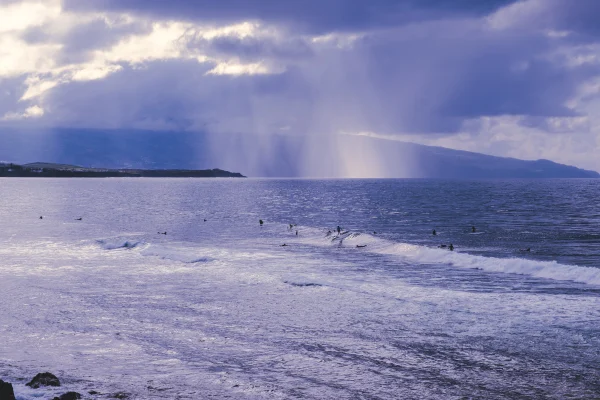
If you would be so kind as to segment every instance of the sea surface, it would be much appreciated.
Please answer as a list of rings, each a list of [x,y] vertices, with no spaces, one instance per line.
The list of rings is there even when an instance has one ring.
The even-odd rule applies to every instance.
[[[600,399],[600,180],[509,180],[505,181],[391,180],[157,179],[13,179],[0,179],[0,378],[13,383],[18,399],[46,399],[73,389],[88,399],[104,399],[120,391],[135,399]],[[64,384],[61,388],[31,389],[24,384],[38,372],[54,372]]]

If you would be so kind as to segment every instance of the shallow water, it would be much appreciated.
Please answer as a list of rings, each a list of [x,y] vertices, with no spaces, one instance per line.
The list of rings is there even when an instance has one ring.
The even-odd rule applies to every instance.
[[[269,399],[274,398],[422,399],[457,398],[592,398],[600,396],[600,184],[599,180],[491,181],[373,180],[19,179],[0,179],[0,224],[0,377],[14,383],[19,399],[39,398],[40,393],[98,390],[97,399],[120,390],[140,399],[197,398]],[[66,387],[44,392],[24,387],[25,380],[46,369],[58,375]],[[454,253],[436,246],[453,243]],[[343,234],[330,233],[340,224]]]

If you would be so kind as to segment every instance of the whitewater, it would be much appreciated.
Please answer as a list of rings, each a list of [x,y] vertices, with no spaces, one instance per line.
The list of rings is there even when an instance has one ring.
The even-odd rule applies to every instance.
[[[0,378],[13,384],[18,399],[52,398],[72,389],[93,400],[124,392],[132,399],[282,399],[303,398],[328,399],[597,398],[600,394],[600,209],[597,202],[600,186],[595,180],[501,181],[368,180],[30,179],[2,179],[0,187]],[[52,371],[64,383],[61,388],[32,389],[24,385],[38,372]]]

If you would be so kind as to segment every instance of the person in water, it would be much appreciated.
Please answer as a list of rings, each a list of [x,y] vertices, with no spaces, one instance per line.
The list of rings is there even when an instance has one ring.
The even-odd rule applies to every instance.
[[[475,226],[472,226],[472,233],[475,233],[476,231],[476,230]]]
[[[43,219],[43,216],[40,216],[39,219]]]
[[[449,248],[450,251],[453,251],[454,249],[454,248],[453,244],[450,244],[448,248]]]
[[[341,231],[341,227],[339,226],[337,226],[337,231],[338,235],[339,235]]]
[[[261,218],[259,221],[260,226],[264,225],[263,224],[263,220]]]
[[[434,229],[432,233],[434,236],[438,234],[437,233],[435,229]]]
[[[298,236],[298,230],[296,230],[296,236]]]

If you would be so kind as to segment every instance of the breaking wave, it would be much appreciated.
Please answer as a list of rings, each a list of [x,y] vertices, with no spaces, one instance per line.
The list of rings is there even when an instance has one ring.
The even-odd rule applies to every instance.
[[[396,256],[411,263],[426,264],[444,264],[462,268],[480,269],[485,271],[517,274],[556,280],[571,281],[596,285],[600,285],[600,268],[561,264],[555,261],[540,261],[515,257],[509,258],[502,258],[488,257],[412,244],[396,242],[365,233],[345,231],[339,234],[321,229],[309,228],[304,228],[302,241],[307,244],[322,246],[334,246],[352,248],[359,251]]]

